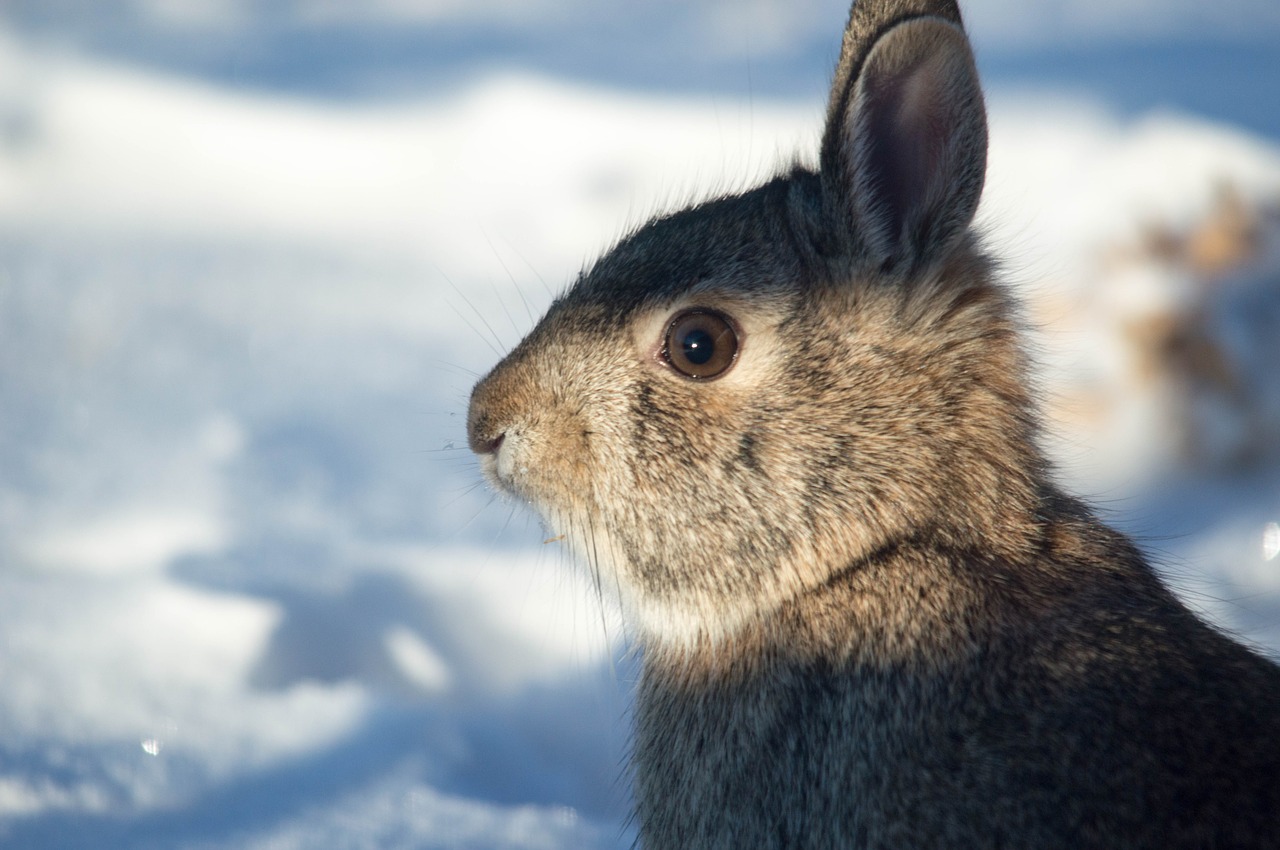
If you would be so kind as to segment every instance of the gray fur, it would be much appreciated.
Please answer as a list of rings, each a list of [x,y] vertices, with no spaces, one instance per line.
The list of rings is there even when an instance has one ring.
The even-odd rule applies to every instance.
[[[1270,847],[1280,841],[1280,668],[1201,622],[1168,592],[1133,545],[1055,487],[1041,455],[1013,306],[969,232],[986,165],[985,114],[969,48],[952,2],[862,0],[852,12],[836,77],[818,172],[798,168],[757,188],[653,220],[616,246],[556,301],[536,328],[474,389],[468,422],[471,444],[495,485],[532,503],[619,599],[643,649],[633,763],[641,841],[646,848],[949,847]],[[709,381],[678,375],[660,356],[670,317],[687,307],[715,309],[733,318],[741,344],[733,368]]]

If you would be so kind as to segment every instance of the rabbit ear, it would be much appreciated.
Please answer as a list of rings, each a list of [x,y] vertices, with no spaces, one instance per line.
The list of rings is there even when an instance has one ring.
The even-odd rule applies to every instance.
[[[973,57],[954,2],[947,0],[858,0],[853,7],[833,88],[821,156],[821,173],[825,202],[845,229],[840,238],[853,241],[883,268],[904,271],[932,261],[969,227],[978,204],[985,175],[987,144],[985,109]]]

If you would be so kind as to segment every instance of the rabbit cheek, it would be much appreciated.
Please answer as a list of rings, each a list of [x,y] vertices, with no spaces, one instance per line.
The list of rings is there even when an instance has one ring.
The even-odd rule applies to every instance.
[[[541,413],[529,426],[512,429],[497,451],[493,462],[495,477],[503,488],[528,502],[549,520],[553,513],[576,507],[581,501],[583,494],[590,489],[586,458],[588,454],[585,431],[578,417],[568,411],[552,409]]]

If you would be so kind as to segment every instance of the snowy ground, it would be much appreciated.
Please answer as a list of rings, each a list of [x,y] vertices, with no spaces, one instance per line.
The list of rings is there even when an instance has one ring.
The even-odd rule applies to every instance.
[[[351,848],[615,848],[629,845],[622,762],[632,668],[620,630],[523,510],[490,498],[465,447],[463,417],[470,383],[516,340],[577,268],[649,213],[713,189],[739,186],[816,145],[823,93],[740,95],[608,85],[546,70],[463,68],[448,86],[387,99],[247,84],[154,57],[153,42],[119,40],[108,50],[50,38],[37,10],[80,7],[15,3],[17,26],[0,28],[0,845],[16,847]],[[1102,93],[995,86],[991,177],[981,219],[1031,302],[1065,476],[1146,541],[1193,604],[1254,640],[1280,649],[1280,344],[1280,140],[1174,109],[1118,107]],[[999,16],[1017,3],[976,4],[972,24],[995,43],[1070,25],[1078,36],[1105,33],[1111,13],[1141,19],[1142,3],[1059,2],[1044,19]],[[260,4],[137,4],[134,13],[205,9],[179,23],[222,32]],[[819,33],[807,15],[760,49],[763,64]],[[1196,31],[1198,4],[1171,3],[1171,39]],[[1273,4],[1234,0],[1273,33],[1280,32]],[[757,4],[756,32],[770,32],[767,2]],[[842,9],[821,26],[834,43]],[[570,19],[578,6],[545,1]]]

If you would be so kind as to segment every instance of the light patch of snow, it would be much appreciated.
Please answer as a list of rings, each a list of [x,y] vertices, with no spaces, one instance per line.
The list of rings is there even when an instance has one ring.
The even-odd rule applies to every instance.
[[[9,703],[21,713],[10,718],[34,732],[72,732],[117,734],[149,724],[154,712],[162,713],[170,697],[190,692],[234,692],[274,624],[277,615],[270,605],[250,598],[217,596],[166,581],[126,579],[92,580],[69,576],[43,580],[9,581],[3,605],[7,635],[26,652],[1,658],[10,695],[25,694],[28,698]]]
[[[521,245],[542,246],[530,259],[536,267],[551,251],[574,257],[587,244],[604,245],[622,223],[649,213],[631,208],[640,185],[647,194],[665,184],[681,199],[695,186],[736,186],[785,160],[797,135],[813,136],[815,110],[770,103],[734,104],[719,113],[703,99],[679,102],[515,76],[497,77],[447,100],[391,107],[339,106],[238,94],[187,81],[157,78],[117,67],[52,61],[31,92],[10,107],[20,112],[33,141],[0,150],[0,222],[11,228],[152,234],[251,239],[315,240],[352,249],[425,257],[454,274],[492,269],[491,235],[521,234]]]
[[[457,662],[467,664],[472,685],[494,694],[511,695],[537,684],[556,681],[608,663],[613,651],[625,643],[616,600],[600,598],[582,568],[570,562],[551,542],[529,551],[504,552],[468,547],[380,547],[364,551],[378,560],[395,565],[396,572],[430,597],[448,599],[451,611],[474,628],[458,632]]]
[[[1263,560],[1270,561],[1276,558],[1280,553],[1280,523],[1271,520],[1264,527],[1262,537],[1262,546]]]
[[[387,630],[383,637],[388,654],[407,679],[427,693],[440,693],[447,690],[451,682],[451,675],[446,661],[416,634],[403,626],[396,626]]]
[[[1237,187],[1251,203],[1267,203],[1280,194],[1280,148],[1263,139],[1187,115],[1156,113],[1125,122],[1100,103],[1048,92],[1032,98],[996,93],[991,99],[988,177],[978,220],[1017,277],[1031,282],[1047,279],[1078,286],[1091,286],[1089,267],[1102,247],[1133,241],[1145,227],[1155,222],[1186,223],[1205,212],[1222,184]]]
[[[482,803],[447,793],[404,777],[394,775],[368,789],[253,836],[236,845],[244,850],[309,850],[320,847],[340,847],[355,850],[553,850],[561,848],[580,850],[630,845],[612,840],[612,828],[591,823],[569,806],[503,806]],[[221,842],[191,844],[191,850],[206,850],[227,846]]]
[[[228,541],[228,532],[224,525],[204,513],[174,512],[166,506],[138,506],[125,512],[97,519],[84,526],[46,530],[28,543],[26,554],[35,563],[49,569],[101,574],[119,574],[131,572],[157,573],[179,555],[217,551]]]
[[[87,782],[65,785],[46,777],[33,779],[11,776],[0,776],[0,817],[18,817],[52,811],[77,811],[100,812],[106,811],[111,803],[103,787]]]

